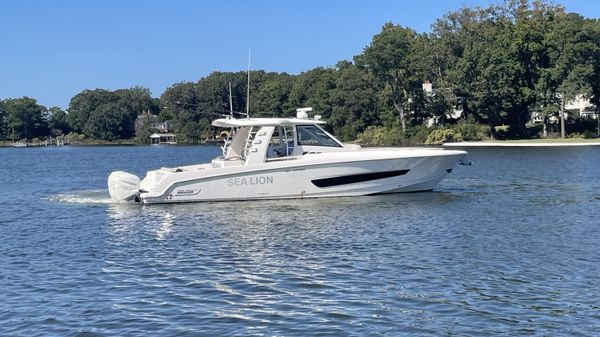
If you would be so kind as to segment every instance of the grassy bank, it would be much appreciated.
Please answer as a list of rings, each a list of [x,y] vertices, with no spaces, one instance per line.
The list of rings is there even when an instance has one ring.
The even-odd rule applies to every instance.
[[[568,146],[600,146],[600,139],[593,139],[571,138],[562,139],[558,138],[553,138],[551,139],[540,139],[518,140],[500,140],[476,141],[446,143],[442,144],[446,147],[516,147],[521,146],[525,147],[529,146],[534,147]]]
[[[586,143],[600,143],[600,138],[593,139],[575,138],[567,138],[563,139],[559,138],[553,138],[549,139],[531,139],[509,140],[497,140],[477,141],[467,142],[470,143],[479,143],[502,144],[563,144]]]

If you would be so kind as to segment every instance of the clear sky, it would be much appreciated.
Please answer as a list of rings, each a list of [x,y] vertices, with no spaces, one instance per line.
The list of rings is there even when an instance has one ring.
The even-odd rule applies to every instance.
[[[156,98],[170,85],[184,81],[196,81],[214,71],[238,71],[246,69],[249,48],[251,52],[251,68],[295,74],[319,66],[329,66],[360,53],[385,22],[391,21],[421,32],[428,31],[435,20],[448,12],[467,6],[486,6],[499,0],[363,0],[257,0],[253,1],[231,0],[36,0],[1,0],[0,5],[0,99],[27,96],[38,99],[39,103],[48,107],[57,105],[66,108],[71,97],[84,89],[106,88],[112,90],[140,85],[151,89]],[[600,2],[589,0],[563,0],[559,2],[569,10],[593,18],[600,18]]]

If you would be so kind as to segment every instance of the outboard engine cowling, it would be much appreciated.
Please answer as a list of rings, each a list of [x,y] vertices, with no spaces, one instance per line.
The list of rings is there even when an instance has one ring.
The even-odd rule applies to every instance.
[[[108,178],[108,186],[110,195],[112,199],[116,202],[121,203],[125,203],[135,201],[135,199],[139,194],[140,182],[140,178],[135,175],[126,172],[120,171],[115,171],[110,174]]]

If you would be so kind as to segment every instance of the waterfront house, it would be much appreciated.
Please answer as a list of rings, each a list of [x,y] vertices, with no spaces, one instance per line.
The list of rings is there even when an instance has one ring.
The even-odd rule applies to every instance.
[[[177,144],[176,135],[175,135],[171,133],[155,133],[149,136],[152,144],[154,145],[165,144]]]

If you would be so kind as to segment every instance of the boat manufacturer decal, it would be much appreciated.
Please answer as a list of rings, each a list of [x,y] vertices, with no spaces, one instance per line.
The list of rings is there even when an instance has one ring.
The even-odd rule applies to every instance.
[[[382,172],[368,173],[349,175],[328,178],[320,179],[316,179],[311,181],[315,186],[323,188],[324,187],[329,187],[356,183],[369,181],[387,178],[404,175],[409,172],[408,168],[403,170],[386,171]]]
[[[176,196],[182,196],[195,195],[201,192],[201,189],[193,190],[195,189],[183,189],[179,190],[176,190],[175,195]]]
[[[274,180],[274,176],[251,176],[249,177],[236,177],[227,179],[227,186],[230,187],[246,186],[253,185],[266,185],[273,184]]]

